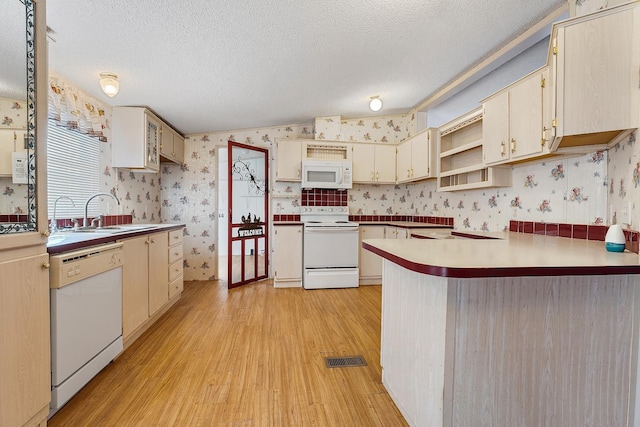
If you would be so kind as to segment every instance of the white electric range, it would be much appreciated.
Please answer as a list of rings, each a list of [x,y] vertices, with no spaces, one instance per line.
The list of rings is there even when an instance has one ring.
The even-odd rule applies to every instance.
[[[359,232],[359,225],[348,220],[348,207],[324,206],[307,206],[302,208],[301,219],[304,225],[303,242],[303,288],[308,289],[350,288],[359,286],[358,252]]]

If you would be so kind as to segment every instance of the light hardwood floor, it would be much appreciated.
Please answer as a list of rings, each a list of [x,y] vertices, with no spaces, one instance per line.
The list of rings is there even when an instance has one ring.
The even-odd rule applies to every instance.
[[[333,290],[275,289],[269,281],[250,285],[227,291],[225,282],[186,282],[182,299],[146,333],[87,385],[49,421],[49,426],[386,426],[403,426],[407,425],[381,384],[380,349],[381,286]],[[324,356],[364,355],[367,367],[325,368]]]

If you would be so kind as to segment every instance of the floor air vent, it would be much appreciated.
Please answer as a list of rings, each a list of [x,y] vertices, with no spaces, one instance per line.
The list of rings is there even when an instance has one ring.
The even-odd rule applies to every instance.
[[[347,367],[366,366],[367,364],[362,356],[347,356],[345,357],[325,357],[325,363],[327,368],[338,368]]]

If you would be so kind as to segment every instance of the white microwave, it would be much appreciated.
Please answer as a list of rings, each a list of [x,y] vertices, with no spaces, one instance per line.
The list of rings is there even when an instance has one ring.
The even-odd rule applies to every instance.
[[[301,187],[304,189],[318,188],[325,189],[348,189],[352,188],[352,162],[347,160],[322,160],[308,159],[302,161],[302,183]]]

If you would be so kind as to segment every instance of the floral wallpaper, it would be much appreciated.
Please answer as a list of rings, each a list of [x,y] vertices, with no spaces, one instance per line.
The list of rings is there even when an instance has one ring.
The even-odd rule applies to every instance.
[[[637,142],[638,130],[636,130],[624,141],[617,144],[609,150],[608,163],[608,175],[606,185],[610,222],[614,223],[627,224],[632,230],[640,230],[640,147]]]
[[[184,234],[184,280],[211,280],[217,278],[217,232],[218,220],[217,185],[217,147],[226,147],[228,140],[271,149],[276,138],[313,139],[313,123],[307,124],[289,125],[266,128],[192,135],[188,135],[185,141],[185,162],[183,166],[171,164],[163,165],[160,176],[161,180],[161,216],[162,222],[187,224]],[[273,184],[271,207],[272,213],[284,212],[299,213],[301,192],[300,187],[278,182]]]
[[[343,119],[339,116],[316,118],[314,135],[316,140],[332,140],[352,142],[374,142],[396,144],[408,138],[417,132],[417,124],[415,112],[409,114],[401,115],[372,117],[359,119]]]
[[[609,8],[622,4],[630,2],[630,0],[570,0],[570,11],[572,17],[576,17],[585,15],[599,11],[604,9]]]
[[[14,133],[18,141],[22,141],[25,133],[20,130],[26,128],[27,115],[26,102],[24,101],[4,98],[0,98],[0,144],[7,147],[7,151],[13,151],[14,147]],[[11,176],[0,176],[0,214],[17,214],[26,213],[27,199],[27,185],[23,184],[13,184]]]
[[[582,156],[531,163],[513,168],[512,187],[483,189],[455,192],[437,192],[435,180],[429,180],[416,183],[396,185],[355,185],[349,194],[350,214],[447,216],[455,219],[455,229],[498,231],[508,229],[509,220],[600,224],[606,222],[606,151]]]
[[[347,194],[350,214],[376,214],[450,216],[455,218],[455,227],[459,229],[496,231],[508,228],[510,220],[599,224],[607,224],[608,206],[607,168],[612,163],[606,150],[585,155],[537,161],[513,167],[513,187],[475,190],[460,192],[437,192],[435,180],[399,185],[356,184]],[[186,140],[186,165],[166,165],[162,171],[161,219],[167,222],[183,222],[187,224],[185,239],[185,280],[204,280],[216,277],[217,202],[215,198],[217,159],[216,147],[225,146],[228,139],[268,147],[272,146],[275,138],[309,138],[312,125],[295,125],[244,131],[191,135]],[[272,186],[271,214],[299,214],[301,203],[300,183],[276,182]],[[357,125],[358,121],[350,121],[362,135],[380,130]],[[400,123],[411,123],[411,117],[396,119]],[[367,126],[373,126],[379,120],[370,120]],[[640,164],[636,180],[640,185]]]

